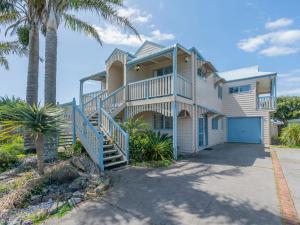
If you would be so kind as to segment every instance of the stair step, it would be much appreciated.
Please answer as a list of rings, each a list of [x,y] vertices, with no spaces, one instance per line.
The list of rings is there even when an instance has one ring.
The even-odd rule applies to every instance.
[[[118,150],[114,149],[112,150],[108,150],[104,151],[104,154],[109,154],[118,152]]]
[[[105,169],[106,168],[118,165],[123,164],[127,162],[126,160],[121,160],[123,161],[111,162],[113,163],[104,164]]]
[[[104,161],[106,161],[120,158],[122,157],[122,154],[120,154],[116,155],[107,157],[104,157]]]
[[[110,149],[114,147],[114,145],[110,144],[106,145],[103,145],[103,147],[104,151],[106,149]]]

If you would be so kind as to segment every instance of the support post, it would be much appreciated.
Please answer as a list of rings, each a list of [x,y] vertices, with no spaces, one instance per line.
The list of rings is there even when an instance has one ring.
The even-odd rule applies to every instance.
[[[79,99],[80,101],[79,102],[82,110],[83,112],[83,101],[82,103],[83,99],[83,85],[84,81],[80,81],[80,94]]]
[[[72,143],[75,144],[76,142],[76,129],[75,125],[76,126],[75,124],[76,120],[75,122],[76,118],[75,113],[76,102],[75,98],[73,98],[72,105]]]
[[[173,93],[174,99],[172,104],[173,118],[173,157],[176,161],[178,156],[177,151],[177,110],[176,105],[177,85],[176,81],[177,73],[177,46],[175,46],[173,50]]]

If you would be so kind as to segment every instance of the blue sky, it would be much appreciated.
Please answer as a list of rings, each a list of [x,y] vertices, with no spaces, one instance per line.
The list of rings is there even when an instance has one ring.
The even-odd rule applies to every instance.
[[[278,73],[278,95],[300,95],[300,0],[283,1],[277,0],[194,0],[129,0],[125,2],[126,8],[119,11],[122,15],[130,17],[143,38],[165,45],[180,43],[188,48],[195,46],[207,60],[211,61],[220,72],[259,64],[261,71],[272,71]],[[79,78],[104,70],[105,60],[116,47],[132,52],[136,50],[141,43],[132,35],[123,30],[105,23],[94,15],[83,13],[80,17],[96,26],[103,41],[102,47],[93,39],[82,34],[74,33],[64,28],[62,23],[58,33],[57,100],[62,103],[70,101],[74,97],[79,97]],[[27,58],[19,58],[15,56],[9,56],[10,68],[9,72],[0,67],[0,96],[13,95],[25,98],[27,65]],[[39,98],[42,102],[43,96],[44,64],[40,64],[40,77]],[[44,38],[41,36],[41,57],[44,57]],[[95,84],[90,83],[85,87],[90,90],[95,89]],[[3,34],[0,34],[0,41],[4,40]]]

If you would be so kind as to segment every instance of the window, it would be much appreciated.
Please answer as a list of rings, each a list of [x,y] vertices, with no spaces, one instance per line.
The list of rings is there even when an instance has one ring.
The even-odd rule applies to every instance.
[[[168,67],[161,68],[156,70],[154,70],[154,76],[161,76],[171,74],[173,73],[173,68],[172,66],[168,66]]]
[[[172,117],[168,117],[163,115],[163,114],[158,113],[154,113],[153,116],[153,125],[154,129],[158,130],[165,129],[172,129],[173,127],[173,122]]]
[[[218,118],[212,118],[212,128],[213,130],[217,130],[218,128]]]
[[[218,98],[221,99],[222,99],[222,94],[223,90],[222,86],[218,86]]]
[[[198,68],[197,71],[197,75],[201,78],[205,80],[206,79],[205,75],[202,71],[201,68]]]
[[[244,85],[242,86],[234,87],[230,87],[229,89],[229,93],[238,93],[249,92],[251,89],[251,85]]]

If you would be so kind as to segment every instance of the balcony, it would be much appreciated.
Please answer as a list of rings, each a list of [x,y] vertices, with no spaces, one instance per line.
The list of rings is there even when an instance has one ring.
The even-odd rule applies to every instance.
[[[257,108],[260,110],[275,110],[276,108],[276,98],[271,96],[266,96],[268,97],[258,97],[257,100]]]
[[[174,91],[173,76],[174,75],[171,74],[152,78],[135,82],[128,84],[128,100],[131,101],[147,99],[154,98],[169,96],[173,95]],[[176,85],[177,87],[176,92],[177,90],[177,95],[185,98],[192,99],[192,82],[180,75],[177,75]]]

